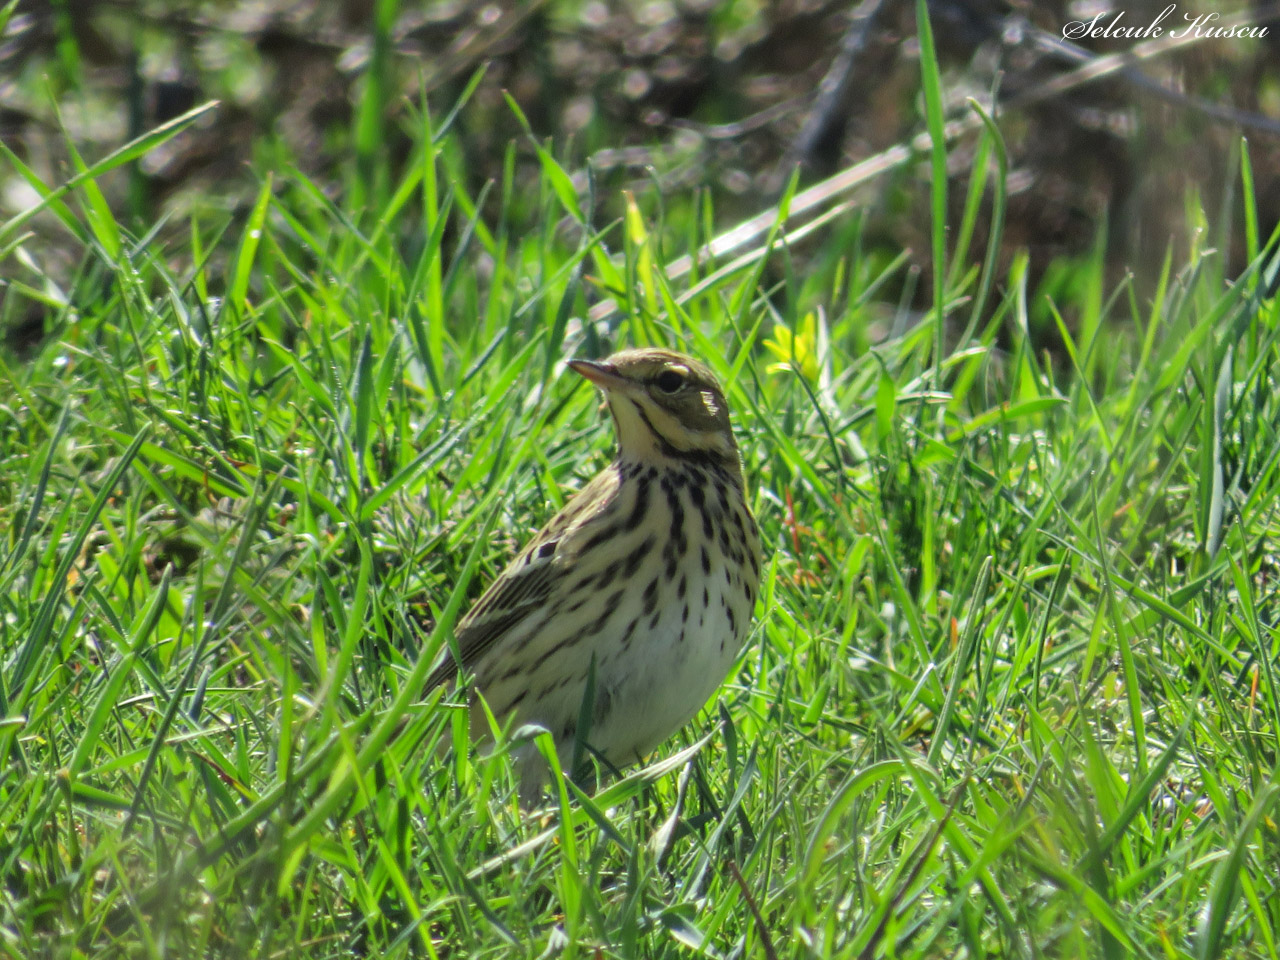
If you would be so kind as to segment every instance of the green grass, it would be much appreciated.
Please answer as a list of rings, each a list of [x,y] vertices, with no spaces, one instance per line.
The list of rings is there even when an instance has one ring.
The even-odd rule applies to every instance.
[[[1072,302],[1031,303],[1023,258],[998,277],[991,253],[972,248],[972,215],[948,238],[934,194],[935,295],[922,320],[880,302],[909,261],[864,251],[855,221],[797,253],[781,242],[719,275],[710,264],[669,285],[662,266],[707,240],[707,209],[640,196],[620,223],[595,211],[625,204],[580,193],[546,148],[518,145],[540,171],[471,196],[450,161],[453,131],[422,114],[415,158],[394,174],[362,150],[348,197],[336,202],[294,169],[277,169],[235,217],[207,208],[138,237],[117,220],[96,181],[175,133],[190,117],[80,171],[59,188],[27,175],[86,253],[68,286],[43,269],[26,215],[0,226],[0,249],[24,269],[6,301],[42,303],[52,329],[34,356],[0,359],[0,529],[0,951],[11,957],[649,956],[654,957],[1268,956],[1280,937],[1276,676],[1277,304],[1265,292],[1247,154],[1241,194],[1254,269],[1230,283],[1211,249],[1167,267],[1155,294],[1105,286],[1101,256],[1073,265]],[[726,382],[769,559],[751,643],[714,702],[647,765],[588,794],[562,781],[541,815],[521,816],[508,755],[469,752],[462,712],[421,685],[454,620],[526,537],[607,460],[613,438],[590,389],[562,367],[563,358],[655,341],[703,356]],[[1033,308],[1061,325],[1062,355],[1036,354],[1027,336]],[[995,125],[987,126],[988,201],[1001,209],[1004,159]],[[776,365],[780,326],[816,353]],[[606,290],[623,308],[607,324],[582,321]]]

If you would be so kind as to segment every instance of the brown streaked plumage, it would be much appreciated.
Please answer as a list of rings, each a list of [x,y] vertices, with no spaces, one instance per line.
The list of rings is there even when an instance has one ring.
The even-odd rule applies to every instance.
[[[758,531],[744,494],[742,472],[723,391],[706,365],[674,351],[650,348],[624,351],[603,361],[571,360],[569,366],[603,390],[619,439],[616,458],[537,533],[456,626],[458,661],[448,652],[431,676],[429,687],[454,680],[460,664],[500,721],[514,716],[514,727],[533,722],[551,730],[564,765],[573,753],[591,662],[595,662],[594,700],[585,742],[613,766],[627,766],[652,750],[696,714],[725,677],[747,635],[760,580],[761,552]],[[526,801],[538,796],[541,765],[529,755],[521,793]],[[473,735],[487,731],[481,711],[473,711]]]

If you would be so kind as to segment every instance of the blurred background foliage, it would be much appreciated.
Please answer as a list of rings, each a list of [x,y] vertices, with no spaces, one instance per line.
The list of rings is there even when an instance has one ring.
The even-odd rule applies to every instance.
[[[246,218],[261,175],[293,164],[348,210],[379,210],[410,154],[424,97],[439,112],[454,104],[482,68],[480,81],[455,120],[444,157],[450,175],[473,198],[488,179],[536,182],[539,166],[502,94],[509,93],[582,190],[592,186],[598,227],[622,215],[624,189],[659,201],[668,228],[714,210],[714,229],[728,229],[774,202],[798,165],[802,187],[909,140],[924,129],[912,3],[709,0],[482,2],[478,0],[46,0],[16,6],[0,46],[0,138],[48,185],[65,181],[71,168],[65,137],[90,161],[210,98],[221,102],[195,126],[100,183],[117,214],[141,234],[168,214]],[[1164,23],[1173,30],[1188,12],[1274,25],[1266,38],[1200,39],[1057,95],[1047,88],[1089,58],[1128,50],[1135,40],[1097,39],[1075,48],[1062,44],[1063,24],[1092,17],[1106,9],[1092,0],[1032,4],[1015,0],[936,0],[930,4],[950,116],[964,115],[966,96],[989,104],[993,90],[1011,159],[1002,267],[1021,250],[1028,255],[1031,334],[1052,351],[1058,334],[1042,302],[1051,295],[1071,320],[1073,263],[1102,256],[1111,282],[1132,273],[1142,291],[1158,275],[1166,253],[1185,263],[1190,245],[1220,247],[1227,276],[1238,274],[1245,259],[1237,196],[1239,137],[1249,137],[1263,236],[1280,214],[1280,37],[1274,4],[1181,4]],[[859,193],[861,244],[886,261],[909,248],[914,264],[882,292],[886,301],[911,304],[926,295],[914,279],[929,267],[928,163],[910,163],[877,177]],[[52,215],[34,221],[37,239],[24,247],[43,277],[72,276],[85,254]],[[4,341],[18,353],[40,340],[48,326],[43,305],[15,295],[0,306]],[[960,221],[976,140],[958,139],[950,154],[950,224]],[[0,172],[0,213],[10,217],[39,198],[13,168]],[[1165,3],[1126,7],[1129,27],[1149,24]],[[1208,212],[1212,236],[1193,236],[1184,226],[1197,206]]]

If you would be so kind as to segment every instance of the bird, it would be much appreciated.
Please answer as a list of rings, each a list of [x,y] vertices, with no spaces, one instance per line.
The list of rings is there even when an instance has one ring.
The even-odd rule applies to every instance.
[[[535,534],[455,626],[455,644],[442,653],[427,682],[427,690],[470,676],[472,740],[486,740],[490,724],[473,698],[478,692],[496,718],[514,730],[531,723],[551,732],[562,768],[568,771],[577,745],[584,745],[615,770],[640,761],[693,718],[724,680],[749,634],[761,580],[761,536],[746,495],[742,466],[725,394],[710,368],[695,358],[664,348],[622,350],[603,360],[573,359],[566,366],[598,387],[611,414],[617,440],[616,457]],[[521,805],[532,806],[545,788],[548,771],[535,747],[517,747]]]

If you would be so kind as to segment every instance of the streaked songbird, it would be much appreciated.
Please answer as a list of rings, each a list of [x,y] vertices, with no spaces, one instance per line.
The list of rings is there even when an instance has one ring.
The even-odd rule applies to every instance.
[[[579,739],[615,768],[630,765],[657,747],[696,714],[724,679],[747,637],[761,578],[761,544],[757,526],[746,499],[740,459],[723,390],[706,364],[667,349],[624,350],[603,361],[571,360],[569,366],[602,390],[617,432],[617,456],[532,538],[455,627],[457,656],[448,650],[429,680],[429,688],[456,680],[461,666],[499,721],[540,725],[551,732],[566,772]],[[522,765],[521,802],[535,801],[545,781],[545,764],[526,746]],[[489,730],[482,710],[472,705],[472,737],[484,738]],[[578,730],[586,700],[586,730]],[[594,670],[591,698],[587,699],[589,674]]]

